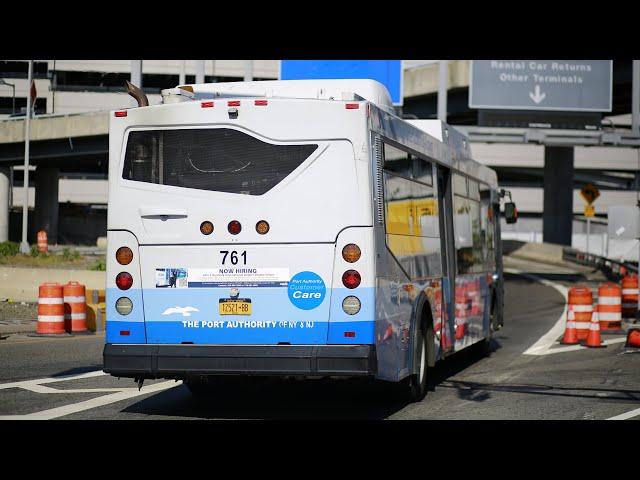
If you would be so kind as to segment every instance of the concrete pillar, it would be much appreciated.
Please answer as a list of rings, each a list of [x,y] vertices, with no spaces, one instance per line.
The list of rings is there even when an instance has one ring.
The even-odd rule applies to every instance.
[[[34,221],[34,230],[36,233],[42,229],[46,231],[49,244],[57,244],[59,201],[59,168],[45,168],[38,166],[35,173],[35,198]]]
[[[195,83],[197,84],[201,84],[205,83],[205,61],[203,60],[197,60],[196,63],[196,70]]]
[[[11,189],[10,174],[10,167],[0,167],[0,242],[4,242],[8,240],[9,226],[10,194]]]
[[[544,179],[543,222],[543,238],[545,242],[571,246],[572,240],[573,204],[574,151],[574,147],[555,147],[545,146]]]
[[[143,88],[142,65],[142,60],[131,60],[131,83],[142,89]],[[131,106],[135,107],[139,106],[137,102],[134,98],[130,97],[129,100]]]

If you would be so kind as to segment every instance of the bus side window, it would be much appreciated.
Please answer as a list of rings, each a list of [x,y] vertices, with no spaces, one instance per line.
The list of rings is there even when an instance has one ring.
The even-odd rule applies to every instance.
[[[412,168],[412,164],[411,155],[386,143],[384,145],[384,169],[407,178],[411,178]]]

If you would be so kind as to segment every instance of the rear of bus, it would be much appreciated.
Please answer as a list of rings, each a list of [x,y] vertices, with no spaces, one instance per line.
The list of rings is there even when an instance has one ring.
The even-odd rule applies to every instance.
[[[374,274],[370,155],[366,101],[247,98],[203,99],[113,112],[110,119],[110,143],[105,366],[104,371],[118,377],[147,378],[183,378],[213,375],[375,375],[374,346]]]

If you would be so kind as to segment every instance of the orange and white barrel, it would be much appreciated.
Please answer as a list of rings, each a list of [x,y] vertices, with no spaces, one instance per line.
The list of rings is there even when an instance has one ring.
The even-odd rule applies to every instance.
[[[621,288],[616,284],[611,282],[607,282],[600,285],[598,289],[598,302],[597,313],[601,330],[621,330],[622,313]]]
[[[36,330],[37,334],[65,334],[63,294],[63,289],[61,285],[57,283],[48,282],[39,285],[38,312],[38,318]]]
[[[575,328],[578,340],[586,340],[589,332],[591,319],[593,311],[593,296],[591,290],[585,286],[579,285],[570,289],[568,295],[568,321],[572,321]]]
[[[86,307],[85,286],[76,281],[69,281],[63,288],[65,323],[66,330],[72,333],[84,332],[88,331],[86,321]]]
[[[48,241],[47,234],[45,230],[41,230],[37,232],[37,248],[39,252],[46,253],[48,252]]]
[[[638,279],[638,275],[626,275],[622,280],[622,288],[621,292],[622,296],[622,316],[625,318],[635,318],[638,310],[638,298],[639,294]]]

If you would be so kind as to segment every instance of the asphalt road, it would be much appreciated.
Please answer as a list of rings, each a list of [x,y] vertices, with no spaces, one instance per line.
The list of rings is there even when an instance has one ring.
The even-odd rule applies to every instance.
[[[564,299],[556,289],[521,276],[508,275],[506,285],[506,326],[494,335],[491,354],[484,354],[476,349],[458,354],[429,371],[431,388],[423,402],[411,404],[398,401],[395,389],[388,384],[359,380],[312,380],[304,381],[269,379],[253,384],[232,384],[225,390],[204,398],[196,398],[180,383],[165,380],[147,381],[140,392],[131,379],[117,379],[100,373],[103,336],[45,339],[14,335],[0,342],[0,418],[26,415],[30,418],[95,419],[463,419],[606,419],[640,408],[640,355],[626,352],[621,342],[602,349],[557,350],[556,344],[544,355],[523,354],[555,325],[564,308]],[[565,276],[553,279],[566,285],[573,279]],[[63,375],[71,376],[67,379],[54,378]]]

